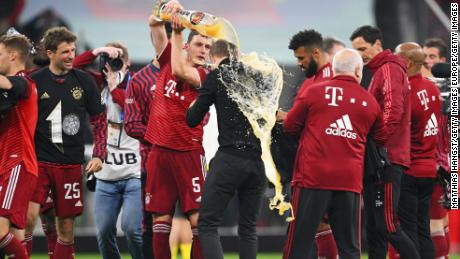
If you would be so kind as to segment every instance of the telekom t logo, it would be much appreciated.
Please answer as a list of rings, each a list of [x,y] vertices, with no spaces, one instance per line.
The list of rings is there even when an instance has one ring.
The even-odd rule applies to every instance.
[[[422,91],[417,92],[417,96],[418,96],[421,102],[421,106],[422,105],[426,108],[423,110],[428,110],[428,106],[429,100],[428,95],[426,90],[422,90]]]
[[[343,97],[343,89],[339,87],[337,87],[327,86],[325,90],[325,99],[327,100],[331,99],[331,102],[327,104],[331,106],[339,106],[337,103],[337,101],[342,101]]]

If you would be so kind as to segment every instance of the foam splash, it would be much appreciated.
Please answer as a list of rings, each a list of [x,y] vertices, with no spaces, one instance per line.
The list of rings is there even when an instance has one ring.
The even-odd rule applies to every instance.
[[[229,97],[236,102],[239,108],[251,124],[255,136],[260,139],[262,152],[261,158],[264,164],[266,177],[275,187],[275,195],[270,201],[269,207],[272,210],[277,208],[279,215],[285,215],[285,211],[292,210],[292,205],[285,201],[282,189],[281,179],[273,160],[270,149],[271,141],[271,132],[276,122],[276,112],[278,108],[278,102],[281,94],[283,83],[283,71],[274,59],[264,56],[259,56],[257,53],[253,52],[242,56],[239,60],[243,65],[236,68],[231,64],[223,67],[222,71],[230,80],[221,80],[226,87]],[[286,221],[292,221],[294,217],[288,217]]]

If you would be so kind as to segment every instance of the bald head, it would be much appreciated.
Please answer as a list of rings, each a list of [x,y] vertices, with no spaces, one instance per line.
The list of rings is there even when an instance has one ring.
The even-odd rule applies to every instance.
[[[336,53],[333,59],[332,64],[333,68],[333,72],[335,76],[340,75],[348,75],[354,77],[359,83],[362,77],[363,61],[359,53],[355,50],[346,48]]]
[[[412,76],[421,72],[421,69],[424,63],[425,57],[425,55],[422,48],[419,44],[412,42],[406,42],[397,46],[395,50],[395,53],[401,57],[406,61],[407,65],[407,74],[408,76]]]
[[[395,50],[395,53],[403,58],[412,62],[416,65],[422,65],[424,61],[425,57],[422,47],[418,44],[414,42],[406,42],[397,46]]]

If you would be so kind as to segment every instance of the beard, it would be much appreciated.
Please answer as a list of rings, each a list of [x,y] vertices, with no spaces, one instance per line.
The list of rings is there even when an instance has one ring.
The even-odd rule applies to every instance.
[[[306,70],[304,72],[306,78],[309,78],[313,76],[317,73],[318,65],[316,61],[312,58],[310,63]]]

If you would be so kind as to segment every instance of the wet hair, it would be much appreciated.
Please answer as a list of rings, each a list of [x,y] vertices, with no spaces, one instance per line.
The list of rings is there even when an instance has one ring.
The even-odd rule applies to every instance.
[[[212,45],[210,49],[210,55],[218,57],[226,57],[237,58],[238,56],[238,48],[233,44],[226,41],[226,40],[221,39],[216,41],[212,44]]]
[[[56,51],[59,45],[64,42],[68,43],[72,43],[76,41],[77,38],[75,34],[74,34],[65,27],[53,27],[55,28],[48,29],[45,33],[42,40],[45,50]]]
[[[440,38],[430,38],[426,40],[425,41],[423,45],[425,47],[433,47],[438,49],[439,51],[439,56],[442,57],[447,57],[447,46],[445,42]]]
[[[322,35],[318,32],[312,29],[313,30],[307,30],[301,31],[294,35],[291,39],[289,45],[289,49],[294,50],[298,49],[300,47],[304,47],[309,49],[314,48],[318,48],[322,50],[323,44],[323,40]]]
[[[367,25],[358,28],[354,31],[350,37],[350,41],[352,41],[355,39],[359,37],[363,37],[364,40],[368,43],[372,44],[372,45],[378,40],[380,40],[382,44],[383,42],[383,37],[381,32],[378,28]]]
[[[21,60],[25,62],[28,58],[30,54],[32,47],[32,45],[30,41],[26,36],[18,34],[14,34],[16,35],[4,35],[0,37],[0,44],[2,44],[8,49],[12,49],[16,50],[19,54]]]

